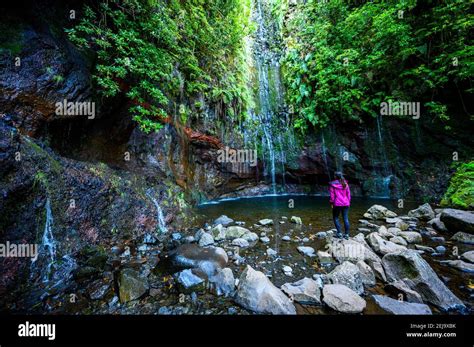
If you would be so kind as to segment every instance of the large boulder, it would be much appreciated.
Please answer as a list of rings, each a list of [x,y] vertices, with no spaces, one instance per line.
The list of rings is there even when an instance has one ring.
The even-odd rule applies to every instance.
[[[401,295],[404,301],[416,303],[423,303],[423,301],[420,294],[419,294],[415,291],[409,288],[407,284],[401,280],[397,280],[386,285],[384,289],[388,292],[394,295],[399,296]]]
[[[366,301],[362,298],[356,293],[345,285],[337,284],[328,284],[323,287],[323,301],[331,308],[339,312],[346,313],[359,313],[363,311],[366,306]]]
[[[258,313],[275,314],[296,314],[296,309],[291,301],[281,290],[274,286],[266,276],[262,272],[254,270],[251,266],[247,266],[240,278],[237,290],[235,297],[235,301],[240,305],[248,309]]]
[[[418,303],[412,303],[393,299],[387,296],[379,295],[373,295],[374,300],[383,310],[388,312],[392,314],[403,315],[431,315],[432,313],[430,308],[426,304]]]
[[[441,214],[440,219],[446,227],[450,232],[456,232],[461,231],[469,233],[474,234],[474,213],[470,211],[466,211],[454,209],[444,209]]]
[[[220,241],[225,239],[226,237],[226,228],[221,224],[217,224],[217,225],[213,227],[210,231],[215,241]]]
[[[199,241],[199,245],[203,247],[205,247],[214,244],[214,240],[213,236],[209,233],[205,233],[207,232],[203,233]]]
[[[360,260],[356,264],[360,272],[360,276],[363,284],[367,287],[371,287],[375,285],[376,281],[375,274],[371,267],[364,262],[364,261]]]
[[[474,263],[474,249],[473,251],[469,251],[462,254],[461,257],[465,260],[469,262]]]
[[[436,230],[442,232],[447,232],[448,230],[443,222],[437,216],[426,223]]]
[[[233,295],[235,288],[235,281],[233,273],[230,268],[224,268],[215,275],[210,278],[209,281],[214,284],[215,290],[218,296],[223,295],[227,297]]]
[[[372,233],[366,236],[366,238],[368,242],[372,248],[376,253],[384,255],[390,253],[406,250],[406,247],[386,240],[381,237],[379,233],[375,232]]]
[[[385,207],[381,205],[372,205],[367,211],[364,215],[365,218],[378,220],[377,219],[383,220],[387,217],[392,218],[397,216],[398,215],[394,212],[389,210]]]
[[[139,272],[130,268],[126,268],[120,272],[118,283],[119,289],[119,297],[121,302],[123,303],[138,299],[144,295],[148,291],[149,287],[148,283],[146,278],[140,276]]]
[[[287,295],[295,301],[305,304],[321,304],[321,289],[318,283],[314,280],[305,277],[297,282],[284,284],[281,288]]]
[[[215,275],[219,270],[227,265],[228,259],[227,254],[223,248],[213,246],[204,248],[196,244],[184,244],[169,253],[169,257],[171,258],[173,264],[178,267],[199,269],[208,277]]]
[[[428,203],[425,203],[417,208],[408,212],[408,216],[411,217],[417,218],[421,220],[425,220],[427,221],[432,219],[435,217],[435,213],[431,207]]]
[[[348,261],[345,262],[337,266],[334,270],[329,273],[327,277],[330,282],[334,284],[341,284],[346,286],[351,289],[358,294],[362,294],[364,292],[364,288],[360,271],[359,267]]]
[[[456,233],[451,237],[451,240],[457,241],[463,243],[470,244],[474,244],[474,234],[463,232],[460,231]]]
[[[232,240],[238,238],[240,238],[246,234],[251,233],[251,231],[243,227],[239,226],[228,226],[226,230],[226,239],[228,239]]]
[[[424,301],[429,302],[444,310],[455,309],[461,309],[465,305],[447,288],[427,262],[416,251],[407,249],[401,252],[387,254],[382,258],[382,262],[387,278],[389,282],[400,280],[404,281],[410,288],[420,294]]]

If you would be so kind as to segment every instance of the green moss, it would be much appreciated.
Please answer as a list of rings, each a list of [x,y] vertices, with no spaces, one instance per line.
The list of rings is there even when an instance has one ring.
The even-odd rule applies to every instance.
[[[474,208],[474,161],[472,161],[461,164],[451,178],[449,186],[441,202],[441,206],[448,206],[463,209],[470,209]]]

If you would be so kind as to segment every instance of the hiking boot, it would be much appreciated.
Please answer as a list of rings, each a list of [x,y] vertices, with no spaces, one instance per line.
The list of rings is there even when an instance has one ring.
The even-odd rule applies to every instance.
[[[342,239],[342,234],[338,233],[335,233],[334,238],[341,239]]]
[[[344,239],[348,240],[349,238],[349,234],[345,234],[344,237]]]

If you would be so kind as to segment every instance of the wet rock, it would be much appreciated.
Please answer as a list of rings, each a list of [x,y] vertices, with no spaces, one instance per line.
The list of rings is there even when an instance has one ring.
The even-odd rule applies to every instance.
[[[217,225],[213,227],[210,231],[215,241],[220,241],[225,239],[226,237],[226,230],[223,226],[222,224],[217,224]]]
[[[264,236],[260,238],[260,241],[264,243],[269,243],[270,241],[270,239],[266,236]]]
[[[396,235],[402,237],[409,243],[418,243],[422,242],[422,237],[420,233],[416,232],[400,232]]]
[[[366,287],[371,287],[375,285],[376,284],[376,280],[374,272],[370,266],[363,261],[361,260],[356,263],[356,265],[360,271],[360,275],[363,285]]]
[[[316,281],[305,277],[297,282],[284,284],[281,288],[287,295],[295,301],[300,303],[307,304],[321,304],[321,292],[320,287]]]
[[[88,289],[89,291],[89,296],[91,300],[100,300],[104,298],[107,293],[110,289],[111,288],[110,283],[106,283],[102,280],[96,280],[90,285]]]
[[[445,225],[447,229],[451,232],[461,231],[467,233],[474,234],[474,213],[471,211],[466,211],[455,209],[444,209],[441,214],[440,219]]]
[[[395,227],[400,229],[402,231],[408,230],[409,228],[409,224],[402,220],[395,222]]]
[[[217,225],[220,224],[224,226],[226,226],[234,222],[234,220],[230,218],[225,215],[222,215],[215,220],[214,219],[213,225]]]
[[[220,269],[226,267],[228,260],[228,256],[224,249],[212,246],[204,248],[196,244],[183,244],[169,254],[170,257],[174,265],[183,268],[196,268],[201,270],[209,276],[213,275]]]
[[[301,253],[305,255],[310,257],[314,257],[315,256],[314,252],[315,252],[314,248],[306,246],[300,246],[296,249]]]
[[[253,232],[249,232],[251,233],[244,234],[241,238],[242,238],[250,243],[250,242],[254,242],[258,240],[259,238],[257,234]]]
[[[474,264],[469,263],[459,259],[457,260],[448,260],[440,261],[441,264],[445,264],[449,266],[457,269],[464,272],[474,273]]]
[[[340,284],[344,285],[348,287],[358,294],[362,294],[364,292],[364,288],[360,271],[359,267],[348,261],[346,261],[338,266],[332,271],[327,276],[331,284]]]
[[[474,235],[472,234],[467,233],[459,231],[460,232],[455,233],[451,238],[451,240],[457,241],[463,243],[470,244],[474,244]]]
[[[285,275],[290,276],[294,275],[292,273],[292,268],[289,266],[283,266],[282,268],[282,272],[283,271]]]
[[[445,225],[440,219],[439,217],[436,217],[427,222],[427,224],[434,228],[436,230],[442,232],[447,232],[448,230]]]
[[[299,225],[302,225],[302,220],[301,218],[296,216],[292,216],[291,218],[291,222]]]
[[[408,244],[406,240],[403,237],[399,236],[395,236],[391,238],[390,237],[389,241],[403,246],[407,246]]]
[[[432,219],[435,218],[435,213],[431,207],[428,203],[424,203],[426,204],[421,205],[416,209],[412,210],[408,212],[408,216],[411,217],[417,218],[421,220],[425,220],[427,221]]]
[[[444,310],[464,308],[464,304],[448,289],[429,265],[416,251],[410,250],[406,250],[396,253],[389,253],[382,258],[382,262],[387,278],[390,282],[399,280],[403,280],[411,289],[417,291],[422,296],[423,300],[431,303]]]
[[[394,235],[395,236],[399,234],[401,232],[402,232],[400,228],[396,227],[391,227],[387,229],[387,231],[390,235]],[[380,234],[380,229],[379,232]]]
[[[274,286],[266,276],[261,271],[256,271],[248,265],[240,277],[235,299],[236,302],[243,307],[258,313],[275,314],[296,314],[296,309],[289,299],[281,290]]]
[[[362,312],[366,308],[366,304],[365,300],[361,298],[358,294],[346,286],[339,284],[328,284],[323,287],[323,302],[327,304],[331,308],[339,312],[346,313],[358,313]]]
[[[409,288],[407,284],[401,280],[397,280],[386,285],[385,288],[386,291],[393,294],[397,296],[402,295],[403,300],[408,302],[419,303],[423,303],[422,296],[415,291]]]
[[[178,232],[174,233],[172,233],[172,236],[171,234],[173,240],[178,241],[182,239],[182,234]]]
[[[429,253],[433,253],[436,251],[431,247],[425,246],[417,244],[415,244],[415,249],[424,251]]]
[[[445,247],[441,245],[439,246],[438,246],[435,248],[436,252],[441,253],[445,253],[446,251],[446,247]]]
[[[385,222],[389,224],[394,224],[398,222],[402,221],[402,219],[398,217],[387,217],[386,219],[385,217]]]
[[[212,235],[208,233],[203,233],[199,241],[199,245],[202,247],[208,246],[214,244],[214,239]]]
[[[200,291],[204,289],[204,279],[194,273],[192,269],[186,269],[176,274],[176,279],[179,286],[182,292],[189,293],[192,291]]]
[[[244,235],[250,233],[251,231],[245,228],[238,226],[230,226],[226,228],[226,239],[230,239],[231,240],[236,238],[240,238]]]
[[[266,251],[267,256],[272,257],[273,257],[277,256],[277,252],[271,248],[268,248]]]
[[[432,237],[431,240],[435,242],[437,242],[444,243],[445,241],[444,237]]]
[[[387,217],[394,218],[392,217],[397,217],[397,214],[394,212],[389,210],[385,207],[381,205],[372,205],[367,211],[364,215],[365,218],[378,220],[376,219],[384,219]]]
[[[290,236],[286,235],[282,237],[282,240],[285,241],[291,241],[291,240]]]
[[[406,247],[396,244],[390,241],[384,240],[378,233],[374,232],[373,232],[366,237],[367,241],[372,248],[377,253],[384,255],[386,254],[404,250],[406,249]]]
[[[317,254],[319,261],[321,264],[325,264],[332,263],[334,260],[332,256],[329,252],[322,251],[318,251]]]
[[[249,245],[250,245],[248,241],[242,238],[237,238],[232,241],[232,245],[237,246],[243,248],[249,247]]]
[[[232,270],[229,268],[225,268],[220,270],[216,275],[210,278],[210,282],[214,284],[217,295],[223,295],[227,297],[233,295],[235,288],[235,279]]]
[[[432,313],[430,308],[426,304],[416,303],[412,303],[393,299],[387,296],[379,295],[373,295],[374,301],[384,310],[392,314],[403,315],[431,315]]]
[[[471,263],[474,263],[474,249],[473,251],[469,251],[462,254],[461,257],[465,260]]]
[[[128,268],[126,268],[120,272],[119,281],[118,279],[120,301],[123,303],[138,299],[145,294],[148,290],[148,284],[146,278],[141,277],[138,271]]]
[[[273,220],[271,219],[263,219],[258,222],[258,223],[263,226],[269,226],[274,224]]]

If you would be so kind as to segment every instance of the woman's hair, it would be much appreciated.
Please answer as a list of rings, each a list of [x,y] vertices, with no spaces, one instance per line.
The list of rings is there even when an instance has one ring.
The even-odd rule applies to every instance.
[[[339,180],[339,181],[343,187],[344,188],[348,187],[347,186],[347,182],[343,176],[342,172],[336,171],[334,174],[335,178]]]

